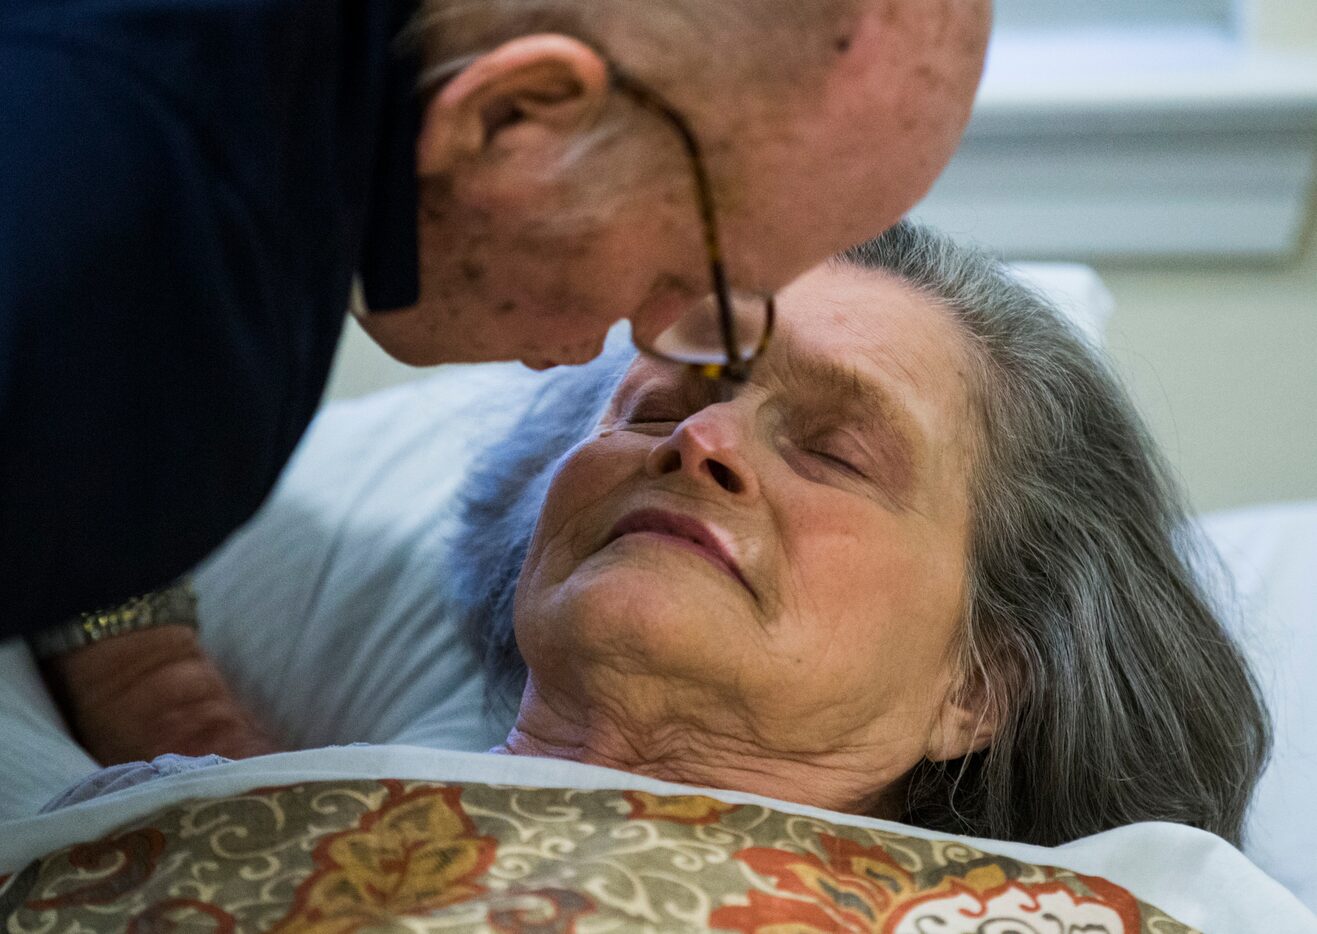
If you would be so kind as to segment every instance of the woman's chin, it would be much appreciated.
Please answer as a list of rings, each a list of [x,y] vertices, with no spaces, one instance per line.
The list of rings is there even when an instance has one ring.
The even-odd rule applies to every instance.
[[[700,558],[686,558],[679,561],[641,561],[615,554],[599,560],[600,554],[580,564],[568,579],[534,600],[544,621],[557,620],[551,628],[570,627],[588,645],[614,645],[619,637],[657,651],[672,641],[684,655],[699,645],[722,643],[754,622],[752,599],[739,583],[713,566],[702,567]]]

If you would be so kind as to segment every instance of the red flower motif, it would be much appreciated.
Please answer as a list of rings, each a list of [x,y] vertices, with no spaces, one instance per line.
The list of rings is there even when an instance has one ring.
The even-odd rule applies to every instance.
[[[932,887],[921,889],[915,879],[879,846],[865,847],[844,838],[820,835],[824,857],[769,848],[749,848],[736,854],[738,860],[773,883],[776,892],[749,891],[746,905],[725,905],[712,912],[710,926],[750,934],[809,934],[831,932],[886,934],[914,934],[935,929],[943,934],[975,934],[989,922],[1024,925],[1047,918],[1066,928],[1100,934],[1135,934],[1142,929],[1139,905],[1127,891],[1103,879],[1078,876],[1093,895],[1082,897],[1058,880],[1029,885],[1010,880],[1001,868],[990,863],[970,867],[963,878],[944,878]]]
[[[28,901],[25,906],[30,910],[39,911],[83,905],[106,904],[143,884],[155,870],[166,843],[164,836],[153,828],[144,828],[115,837],[73,847],[66,858],[72,868],[93,873],[114,868],[109,874],[85,886],[68,891],[54,897]]]
[[[710,925],[752,934],[786,925],[782,930],[867,932],[874,931],[897,903],[898,896],[914,893],[913,878],[880,847],[865,847],[843,838],[823,834],[819,839],[827,859],[773,848],[748,848],[735,856],[760,875],[770,878],[787,899],[751,891],[748,906],[722,906],[711,915]]]

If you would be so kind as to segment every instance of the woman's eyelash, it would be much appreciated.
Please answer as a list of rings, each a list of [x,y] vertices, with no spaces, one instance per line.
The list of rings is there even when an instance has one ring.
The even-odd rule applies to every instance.
[[[866,473],[850,461],[845,458],[821,449],[814,448],[805,450],[806,452],[838,468],[861,478],[867,478]]]
[[[673,423],[682,421],[683,417],[671,412],[659,411],[649,411],[642,409],[627,413],[626,420],[632,424],[662,424]]]
[[[649,394],[635,401],[623,415],[628,423],[639,425],[680,423],[701,407],[697,404],[690,404],[682,399],[667,393]]]

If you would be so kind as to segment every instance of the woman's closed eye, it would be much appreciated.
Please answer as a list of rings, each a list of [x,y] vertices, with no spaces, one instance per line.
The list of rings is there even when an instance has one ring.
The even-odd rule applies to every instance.
[[[642,406],[626,414],[626,421],[633,425],[647,425],[679,423],[685,419],[686,415],[678,411],[671,405],[663,406]]]
[[[687,417],[669,407],[667,408],[639,409],[626,413],[624,420],[625,424],[633,429],[649,430],[675,427]]]
[[[828,437],[810,439],[807,443],[801,445],[801,450],[807,455],[831,469],[846,473],[860,479],[869,479],[871,472],[868,455],[856,444],[843,436],[826,436]]]
[[[802,472],[814,480],[828,482],[842,479],[867,481],[876,480],[878,473],[873,456],[867,445],[847,429],[834,426],[820,426],[807,428],[802,426],[788,445],[795,450],[795,460],[804,462]]]
[[[859,460],[855,455],[847,453],[839,453],[830,451],[825,448],[807,448],[805,452],[829,466],[853,475],[862,479],[868,479],[868,473],[854,462]]]
[[[649,428],[671,426],[681,423],[706,405],[706,400],[691,398],[692,393],[683,391],[678,387],[649,391],[633,400],[625,408],[622,415],[623,421],[632,427]]]

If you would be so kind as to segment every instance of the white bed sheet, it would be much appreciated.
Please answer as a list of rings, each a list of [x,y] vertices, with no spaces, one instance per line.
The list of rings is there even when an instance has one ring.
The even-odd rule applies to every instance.
[[[441,751],[403,746],[330,748],[263,757],[164,778],[48,814],[0,824],[0,873],[15,871],[37,857],[58,848],[102,835],[126,822],[187,799],[238,794],[256,787],[320,780],[390,778],[538,787],[642,790],[657,794],[703,794],[732,803],[752,803],[854,826],[877,827],[926,838],[959,839],[981,850],[1035,864],[1052,865],[1109,879],[1181,921],[1209,934],[1317,934],[1317,918],[1236,850],[1211,834],[1178,825],[1151,823],[1125,827],[1056,848],[1049,848],[937,834],[889,822],[846,815],[751,795],[676,785],[609,769],[556,760]]]
[[[1243,509],[1207,517],[1202,525],[1229,568],[1234,590],[1225,596],[1227,614],[1258,675],[1274,722],[1275,742],[1272,757],[1255,794],[1245,834],[1246,853],[1312,908],[1317,911],[1317,795],[1313,791],[1313,777],[1317,775],[1317,501]]]

